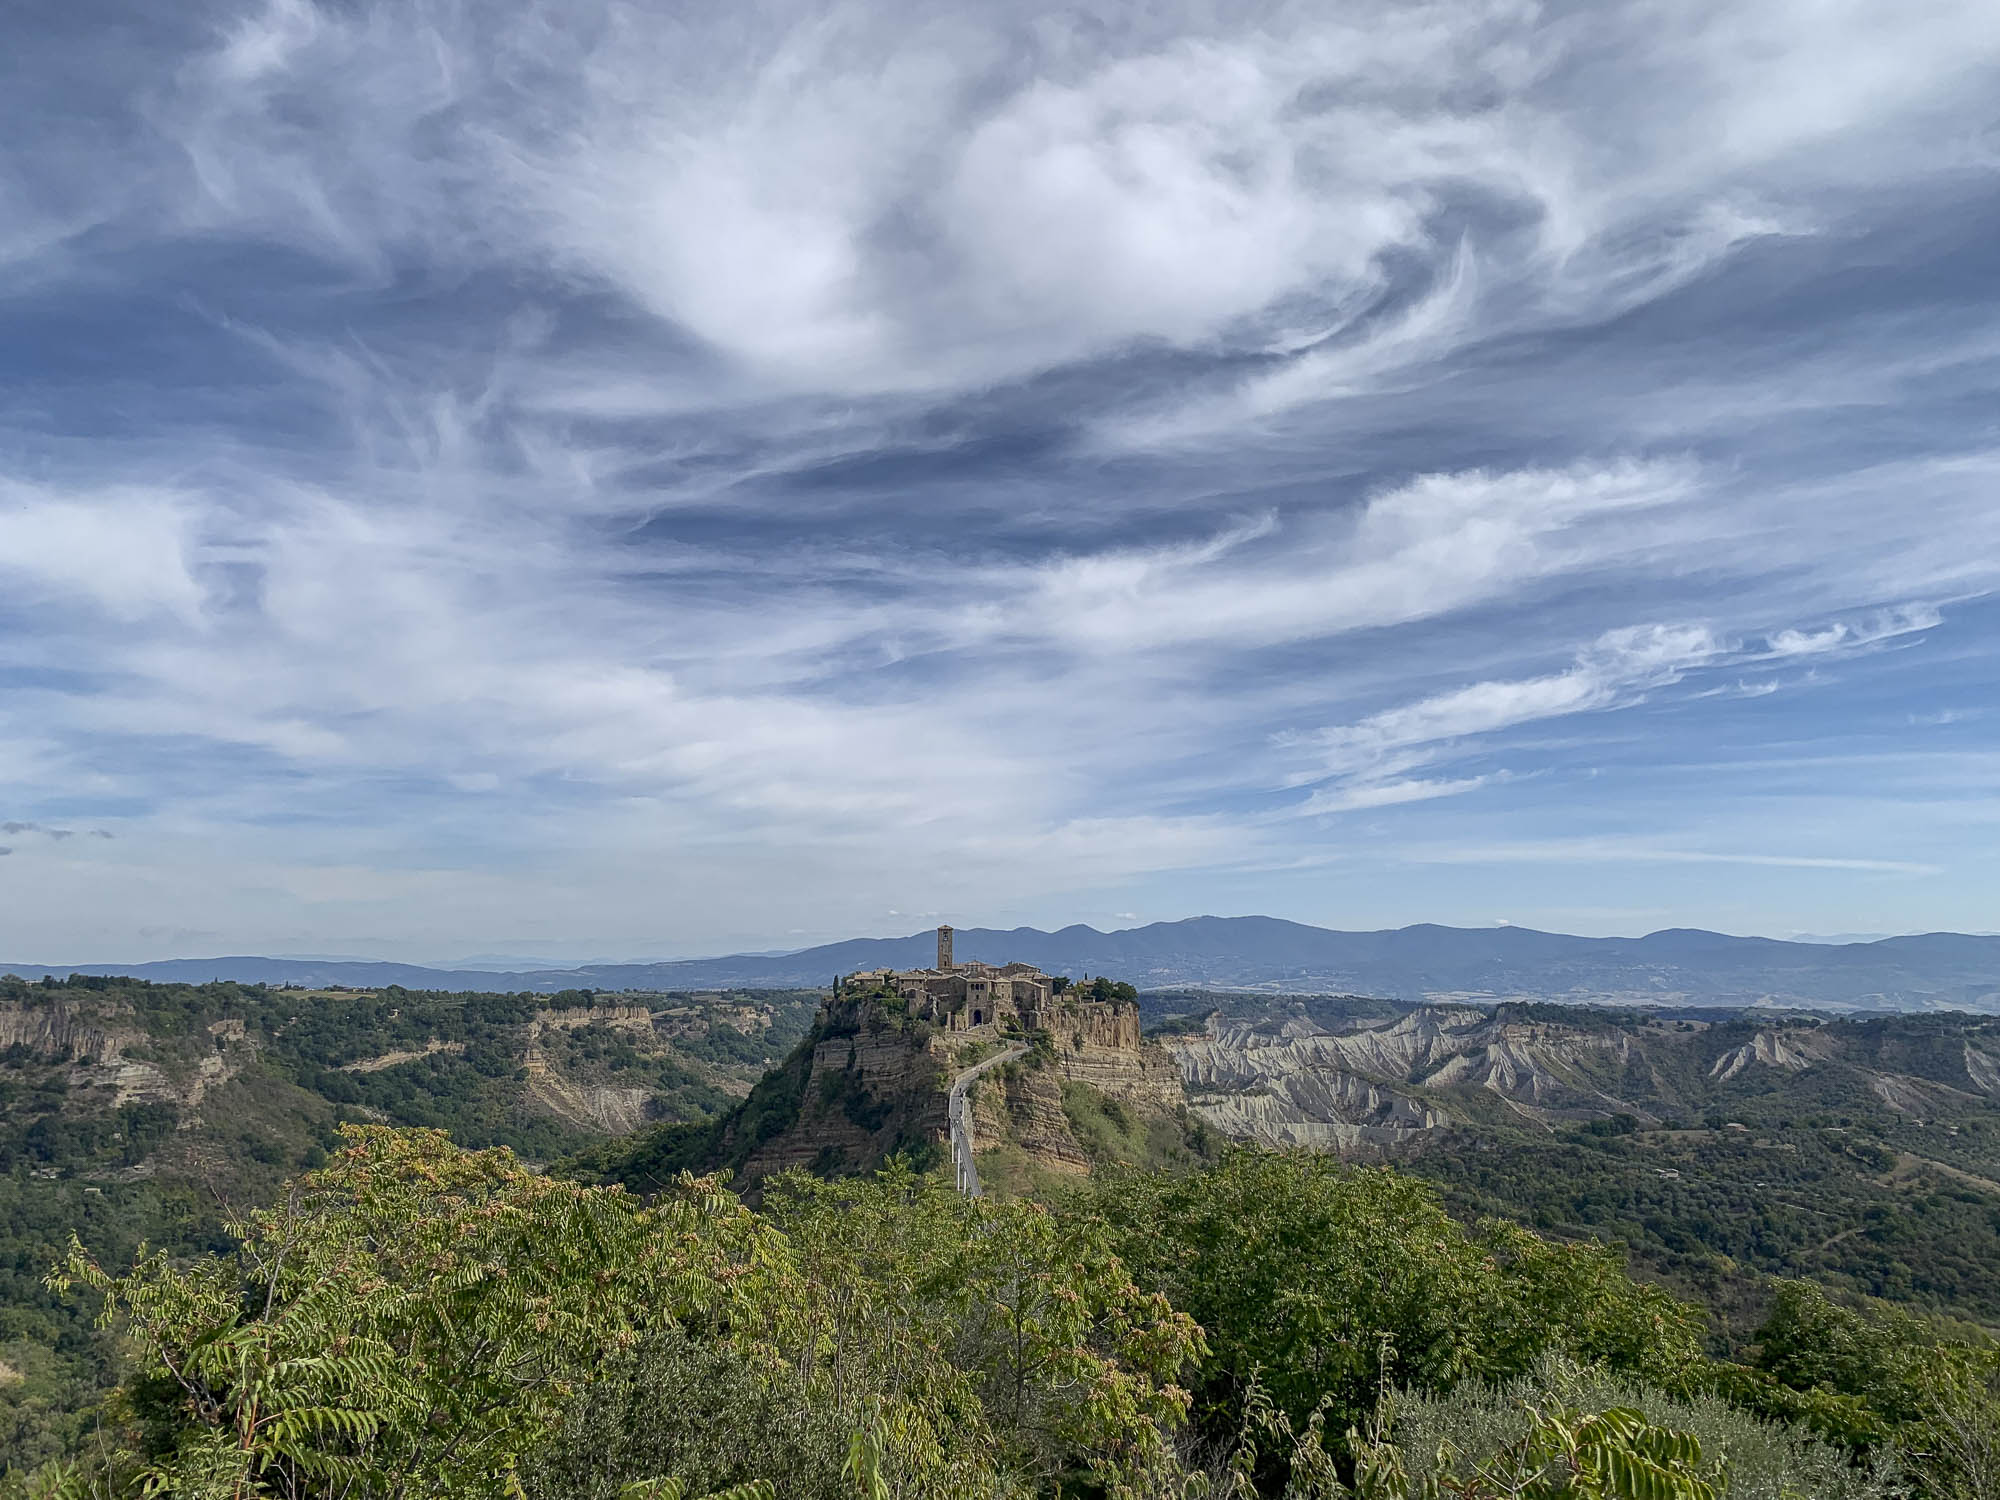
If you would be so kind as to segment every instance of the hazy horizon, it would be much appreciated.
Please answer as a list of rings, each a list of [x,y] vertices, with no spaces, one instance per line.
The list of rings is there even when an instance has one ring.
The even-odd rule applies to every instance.
[[[0,953],[0,970],[8,964],[59,969],[66,965],[135,965],[165,961],[257,957],[283,962],[318,963],[398,963],[442,971],[507,973],[612,965],[667,964],[740,957],[778,957],[829,944],[850,941],[896,941],[924,935],[928,928],[837,933],[790,946],[701,948],[677,952],[619,952],[583,942],[567,954],[552,951],[537,955],[470,954],[458,958],[362,948],[348,951],[257,952],[239,947],[203,952],[156,952],[44,956]],[[1867,944],[1890,938],[1933,935],[1945,929],[1916,929],[1900,933],[1833,934],[1767,933],[1700,928],[1727,936],[1827,945]],[[1534,929],[1565,936],[1638,938],[1673,929],[1648,928],[1621,932],[1565,933],[1551,929]],[[1197,919],[1184,917],[1096,927],[1107,934],[1163,923]],[[1339,928],[1307,923],[1333,931],[1368,932],[1438,924],[1419,921],[1385,928]],[[1459,930],[1490,930],[1526,924],[1493,923]],[[2000,931],[1978,930],[1951,934],[1962,936],[2000,936]],[[968,929],[1013,930],[972,921]],[[1071,925],[1096,926],[1087,922],[1040,929],[1051,933]],[[1241,917],[1265,916],[1261,913],[1235,913]]]

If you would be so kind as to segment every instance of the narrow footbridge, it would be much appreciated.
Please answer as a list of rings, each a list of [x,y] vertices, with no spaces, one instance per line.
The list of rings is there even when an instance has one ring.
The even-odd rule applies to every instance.
[[[960,1073],[951,1084],[948,1099],[948,1119],[957,1186],[967,1197],[979,1197],[982,1191],[973,1158],[973,1143],[967,1094],[970,1085],[983,1073],[1027,1054],[1029,1048],[1024,1045],[1016,1045]]]

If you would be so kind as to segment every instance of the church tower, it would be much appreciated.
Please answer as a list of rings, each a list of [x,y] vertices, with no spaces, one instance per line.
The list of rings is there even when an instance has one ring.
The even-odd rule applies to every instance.
[[[941,972],[949,972],[954,968],[953,957],[953,929],[948,925],[940,925],[937,930],[937,956],[936,969]]]

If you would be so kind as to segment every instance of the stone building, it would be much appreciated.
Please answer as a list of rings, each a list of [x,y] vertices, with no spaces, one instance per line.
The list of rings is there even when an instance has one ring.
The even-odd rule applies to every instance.
[[[995,966],[979,962],[953,963],[952,930],[948,925],[938,928],[938,953],[936,967],[907,971],[885,969],[855,973],[844,982],[843,988],[890,991],[908,1002],[911,1014],[950,1032],[995,1027],[1011,1019],[1024,1029],[1049,1026],[1059,1005],[1056,979],[1021,961]]]

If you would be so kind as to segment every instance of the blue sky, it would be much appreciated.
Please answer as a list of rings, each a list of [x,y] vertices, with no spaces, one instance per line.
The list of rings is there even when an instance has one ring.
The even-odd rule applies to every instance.
[[[2000,35],[1989,0],[1595,3],[626,5],[574,0],[121,4],[15,0],[0,34],[0,958],[109,961],[208,952],[688,954],[956,923],[1053,926],[1257,911],[1340,927],[1505,921],[1596,934],[1689,925],[1774,934],[2000,928]]]

